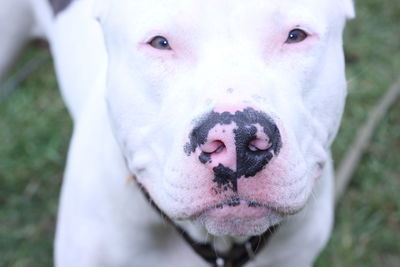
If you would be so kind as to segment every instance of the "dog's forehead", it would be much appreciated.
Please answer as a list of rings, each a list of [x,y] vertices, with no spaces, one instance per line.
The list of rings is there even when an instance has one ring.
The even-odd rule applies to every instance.
[[[254,33],[259,34],[272,31],[280,31],[295,27],[299,25],[315,27],[314,32],[324,33],[329,27],[340,27],[340,22],[345,16],[341,1],[325,0],[278,0],[268,1],[252,0],[248,1],[234,0],[229,1],[225,0],[200,0],[155,0],[141,1],[123,0],[115,2],[108,0],[97,0],[101,2],[107,1],[102,8],[103,12],[97,13],[105,26],[109,25],[108,32],[122,31],[126,36],[138,37],[142,38],[147,35],[151,35],[152,31],[156,31],[160,34],[165,33],[185,33],[180,36],[191,36],[192,32],[196,33],[207,32],[206,37],[210,38],[217,34],[228,34],[229,32],[250,34]],[[125,32],[129,30],[129,36]]]
[[[122,15],[133,20],[139,18],[143,18],[161,20],[165,19],[188,20],[194,21],[197,17],[203,20],[212,21],[216,19],[222,21],[227,18],[233,17],[238,20],[251,17],[256,18],[260,16],[265,17],[280,15],[290,16],[290,14],[304,15],[321,17],[322,18],[327,17],[323,14],[329,13],[331,18],[337,12],[343,9],[342,1],[332,0],[275,0],[271,1],[259,0],[241,1],[243,0],[155,0],[141,1],[123,0],[115,2],[108,0],[96,0],[100,2],[108,2],[104,5],[108,6],[107,11],[114,10],[113,17]]]
[[[107,2],[111,5],[116,5],[131,6],[137,8],[144,7],[148,10],[151,5],[150,9],[154,10],[168,6],[172,6],[176,8],[197,9],[203,9],[209,7],[213,8],[218,7],[225,11],[234,8],[246,9],[246,7],[268,8],[273,9],[279,6],[285,6],[289,5],[293,7],[300,6],[306,6],[310,7],[314,6],[317,8],[328,7],[334,5],[343,1],[343,0],[279,0],[266,1],[264,0],[251,0],[247,1],[239,0],[150,0],[146,1],[122,0],[116,2],[111,0],[94,0],[99,3]],[[48,0],[53,2],[74,1],[72,0]]]

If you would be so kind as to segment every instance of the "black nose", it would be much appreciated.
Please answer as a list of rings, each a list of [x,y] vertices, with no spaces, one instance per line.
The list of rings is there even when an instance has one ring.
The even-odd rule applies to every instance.
[[[194,152],[199,146],[200,150],[199,161],[204,164],[212,162],[213,158],[217,160],[236,157],[236,169],[234,170],[230,167],[218,162],[213,163],[213,169],[215,176],[214,180],[220,186],[224,188],[230,188],[235,191],[237,190],[237,179],[244,177],[246,178],[255,176],[259,171],[263,169],[274,156],[278,155],[282,145],[281,136],[279,129],[273,119],[265,113],[249,107],[233,113],[229,112],[211,112],[202,118],[193,129],[189,136],[190,142],[185,145],[185,152],[189,155]],[[218,135],[212,133],[217,125],[223,129],[223,133]],[[233,144],[234,142],[234,149],[226,147]],[[225,142],[231,139],[233,139],[233,142]],[[232,122],[234,125],[232,131]],[[235,153],[235,155],[229,154],[230,153]]]
[[[233,121],[237,124],[237,128],[234,130],[237,158],[237,176],[251,177],[256,175],[273,157],[279,153],[282,144],[281,141],[281,136],[278,127],[268,115],[260,111],[257,111],[251,108],[247,108],[242,112],[237,111],[233,116]],[[263,135],[264,136],[260,137],[260,130]]]

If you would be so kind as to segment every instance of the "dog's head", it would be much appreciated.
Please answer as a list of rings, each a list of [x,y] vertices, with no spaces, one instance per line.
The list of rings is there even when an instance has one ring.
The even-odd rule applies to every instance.
[[[306,203],[329,155],[329,148],[338,128],[344,104],[346,92],[342,46],[342,32],[346,17],[353,16],[351,0],[253,1],[191,1],[183,0],[115,1],[99,0],[97,9],[105,38],[108,54],[107,101],[114,132],[121,146],[131,171],[159,208],[173,220],[186,220],[205,227],[210,234],[221,235],[243,236],[263,233],[270,226],[280,222],[287,215],[299,211]]]

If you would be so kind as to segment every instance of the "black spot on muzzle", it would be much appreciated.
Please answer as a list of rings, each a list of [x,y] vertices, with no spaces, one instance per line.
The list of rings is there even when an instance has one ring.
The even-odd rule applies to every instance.
[[[212,111],[200,120],[189,135],[190,142],[185,145],[184,150],[188,156],[195,152],[196,148],[206,143],[210,130],[218,124],[223,125],[228,125],[234,122],[237,126],[233,131],[236,149],[237,167],[236,172],[221,164],[213,168],[215,176],[214,180],[222,190],[226,190],[230,189],[235,192],[237,191],[237,180],[242,177],[248,178],[254,176],[265,167],[274,156],[278,155],[282,145],[281,135],[277,126],[269,116],[261,111],[257,111],[252,108],[247,108],[242,111],[237,111],[233,114],[227,112],[219,113]],[[257,124],[260,125],[263,131],[269,139],[270,146],[265,150],[251,150],[248,145],[253,139],[257,138]],[[202,152],[199,157],[200,162],[204,164],[211,159],[211,154]]]

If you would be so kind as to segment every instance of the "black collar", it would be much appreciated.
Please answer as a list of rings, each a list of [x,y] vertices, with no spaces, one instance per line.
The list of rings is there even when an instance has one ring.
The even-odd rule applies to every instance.
[[[154,202],[144,187],[137,183],[146,198],[153,207],[165,220],[169,222],[192,248],[195,252],[213,267],[239,267],[254,259],[258,252],[264,247],[278,227],[278,225],[271,226],[269,229],[259,236],[254,236],[250,238],[243,244],[234,244],[228,252],[224,253],[218,253],[212,245],[208,243],[200,243],[195,241],[180,227],[173,222]]]
[[[258,252],[261,251],[277,228],[277,226],[273,226],[269,228],[266,232],[259,236],[254,236],[250,238],[243,244],[234,244],[230,250],[225,253],[217,253],[214,247],[208,243],[200,243],[196,242],[184,231],[183,231],[174,224],[175,227],[182,236],[198,255],[200,256],[212,266],[221,267],[239,267],[244,265],[249,261],[254,259]]]

